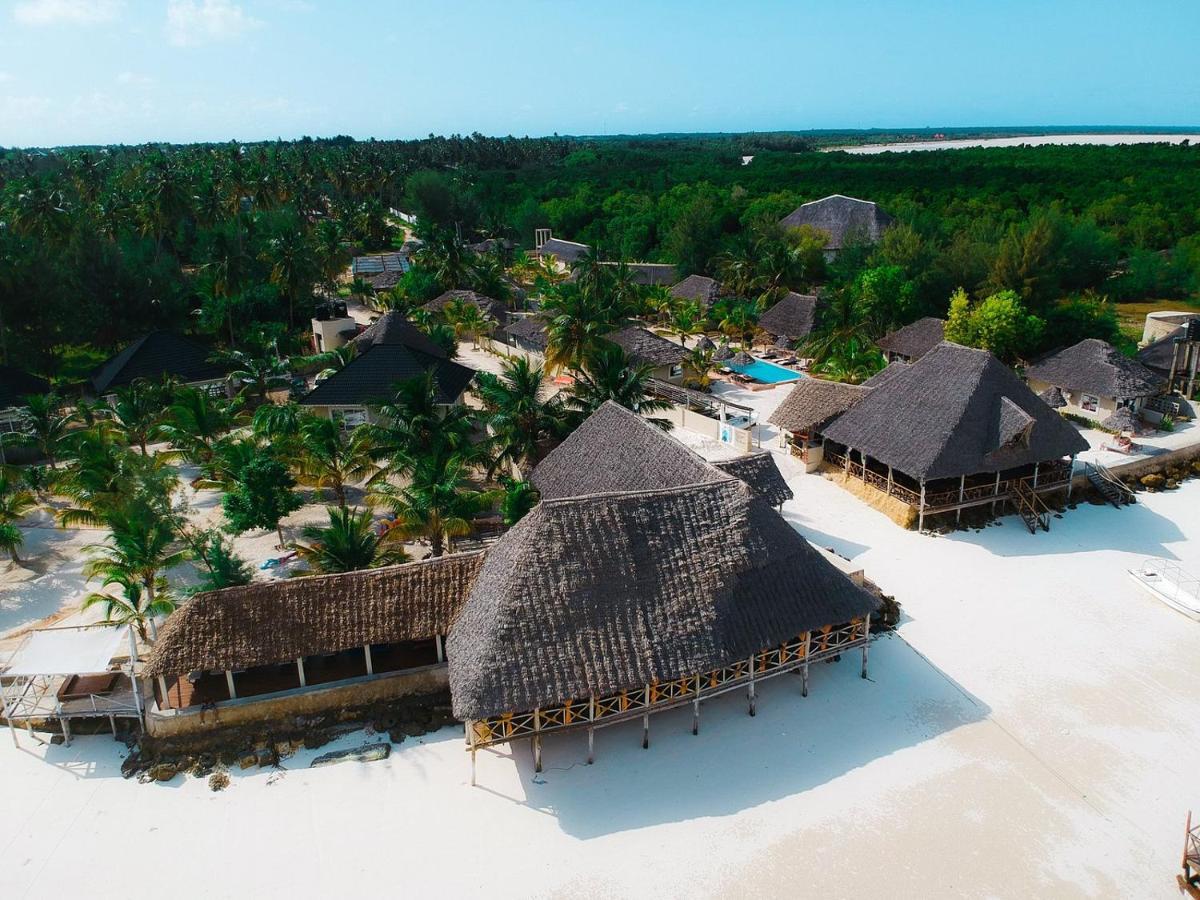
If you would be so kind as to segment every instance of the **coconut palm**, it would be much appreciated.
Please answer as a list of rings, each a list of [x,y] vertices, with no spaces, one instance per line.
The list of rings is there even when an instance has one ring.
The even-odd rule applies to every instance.
[[[743,348],[748,347],[757,326],[757,312],[755,304],[747,301],[736,301],[728,305],[718,325],[719,330],[725,335],[738,338]]]
[[[339,508],[344,510],[347,504],[346,489],[347,484],[363,481],[374,475],[378,469],[373,458],[369,430],[363,427],[356,428],[348,434],[339,423],[327,418],[310,417],[302,423],[297,444],[297,476],[301,483],[332,491]]]
[[[352,342],[348,342],[340,347],[320,353],[307,356],[293,358],[289,364],[295,369],[302,370],[309,370],[313,367],[320,367],[314,379],[319,382],[339,372],[354,359],[357,354],[357,345]]]
[[[239,423],[237,403],[227,403],[212,397],[207,392],[192,388],[184,388],[178,392],[173,403],[168,408],[159,433],[186,459],[195,463],[204,463],[212,456],[213,446],[218,439]]]
[[[164,412],[162,391],[140,379],[127,386],[116,390],[111,406],[111,420],[115,430],[122,434],[129,445],[138,447],[144,456],[148,453],[148,442],[155,436]]]
[[[849,337],[837,343],[828,345],[823,359],[813,365],[813,371],[834,380],[854,384],[858,384],[868,379],[884,367],[885,361],[882,354],[876,347],[855,337]]]
[[[495,320],[481,309],[477,304],[460,299],[455,299],[446,303],[443,312],[449,325],[453,328],[456,340],[461,340],[464,335],[469,335],[472,340],[473,347],[478,348],[478,339],[481,334],[489,333],[495,325]]]
[[[37,448],[53,469],[57,468],[57,463],[67,451],[72,438],[71,429],[75,417],[71,411],[64,411],[59,397],[53,393],[44,395],[32,395],[25,398],[25,405],[18,410],[21,431],[12,434],[17,443]]]
[[[605,336],[623,325],[623,320],[614,321],[608,310],[595,298],[571,283],[558,289],[543,305],[543,315],[546,319],[546,333],[547,347],[545,353],[547,367],[553,372],[564,368],[577,369],[588,355],[600,344]]]
[[[19,550],[23,545],[23,534],[17,525],[26,515],[38,506],[35,496],[18,482],[13,480],[7,472],[0,472],[0,549],[8,552],[13,562],[20,564]]]
[[[226,435],[213,442],[211,455],[201,465],[202,476],[195,484],[200,488],[223,490],[227,491],[237,483],[245,466],[265,452],[256,441]]]
[[[276,236],[269,240],[263,253],[263,258],[270,266],[269,281],[277,287],[287,300],[288,308],[288,327],[294,327],[296,302],[311,298],[313,285],[322,272],[317,262],[314,244],[301,227],[290,227],[284,229]]]
[[[259,348],[258,352],[248,352],[236,350],[225,350],[212,356],[213,361],[232,366],[228,378],[242,384],[242,390],[249,388],[256,398],[259,404],[265,403],[269,390],[287,387],[290,383],[291,377],[287,362],[275,353],[264,348]]]
[[[503,495],[503,491],[481,491],[474,488],[470,480],[468,463],[461,457],[438,458],[431,456],[418,459],[411,472],[411,481],[400,488],[388,482],[378,486],[371,496],[371,503],[392,509],[396,516],[396,529],[408,537],[421,537],[429,539],[432,557],[441,556],[448,544],[452,547],[453,539],[470,533],[472,517],[493,507]]]
[[[684,360],[684,384],[705,392],[711,383],[710,373],[714,363],[715,348],[709,347],[696,347],[689,351],[688,355]]]
[[[354,571],[405,562],[409,557],[399,542],[402,532],[398,529],[388,529],[381,535],[375,534],[370,510],[349,509],[343,506],[327,508],[329,526],[308,525],[301,531],[308,544],[296,543],[295,548],[302,559],[306,561],[314,574],[327,574]]]
[[[618,345],[608,344],[593,352],[567,395],[566,404],[578,421],[585,418],[606,402],[610,400],[640,415],[669,410],[669,402],[650,396],[649,387],[652,371],[652,366],[635,364]],[[667,419],[648,417],[649,421],[665,430],[672,427]]]
[[[475,392],[482,402],[495,453],[490,474],[507,464],[534,466],[541,458],[551,440],[562,435],[566,427],[561,403],[556,398],[544,399],[545,374],[542,367],[533,365],[525,357],[516,357],[505,362],[500,375],[482,372],[477,376]]]
[[[56,512],[60,526],[103,525],[110,514],[120,510],[133,499],[149,504],[164,514],[169,512],[173,495],[178,485],[178,476],[162,454],[144,456],[109,440],[103,435],[85,429],[80,434],[75,449],[75,461],[56,479],[55,490],[72,504]]]
[[[373,447],[372,454],[377,461],[387,461],[390,472],[401,473],[410,471],[419,457],[445,458],[454,455],[474,458],[481,453],[472,447],[471,437],[475,429],[474,412],[465,406],[457,405],[446,407],[437,402],[437,385],[431,371],[418,376],[398,382],[389,401],[375,408],[376,423],[365,426],[366,432]]]
[[[510,480],[505,485],[504,495],[500,504],[500,512],[505,526],[511,527],[523,518],[538,503],[538,493],[530,482],[521,480]]]
[[[703,331],[705,316],[699,304],[694,301],[690,301],[681,304],[673,310],[667,327],[673,333],[679,335],[681,344],[686,346],[686,339]]]
[[[157,617],[169,615],[177,607],[164,582],[160,581],[153,596],[137,581],[114,578],[105,582],[105,587],[118,587],[120,592],[101,591],[89,594],[83,601],[82,608],[88,609],[94,606],[100,606],[104,616],[103,623],[117,626],[133,626],[144,642],[152,639],[147,634],[147,624],[152,636],[156,639],[157,627],[155,621]]]

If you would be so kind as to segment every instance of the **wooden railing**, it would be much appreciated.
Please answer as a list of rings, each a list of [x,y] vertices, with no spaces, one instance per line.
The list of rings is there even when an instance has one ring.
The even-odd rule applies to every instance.
[[[1031,482],[1024,479],[1014,480],[1012,495],[1019,514],[1029,529],[1031,533],[1035,533],[1039,527],[1045,531],[1049,531],[1050,509],[1032,487]]]
[[[1189,810],[1185,827],[1185,843],[1182,863],[1185,883],[1191,887],[1200,887],[1200,821],[1193,825],[1193,816]]]

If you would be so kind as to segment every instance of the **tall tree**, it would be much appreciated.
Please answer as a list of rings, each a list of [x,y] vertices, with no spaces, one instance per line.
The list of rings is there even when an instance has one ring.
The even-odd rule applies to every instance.
[[[314,574],[328,574],[354,571],[405,562],[409,556],[399,543],[400,529],[390,529],[378,535],[374,532],[371,510],[349,509],[345,507],[329,507],[327,511],[329,522],[327,526],[307,525],[301,532],[308,543],[295,545],[300,557],[306,561]]]
[[[618,345],[609,344],[593,352],[567,395],[566,405],[575,415],[576,420],[582,420],[608,401],[612,401],[640,415],[670,410],[670,403],[652,396],[649,386],[652,373],[652,366],[635,364]],[[665,430],[672,428],[670,422],[666,419],[647,416],[649,421]]]

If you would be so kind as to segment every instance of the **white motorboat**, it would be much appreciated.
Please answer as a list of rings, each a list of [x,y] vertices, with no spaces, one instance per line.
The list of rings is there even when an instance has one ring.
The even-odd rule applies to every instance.
[[[1129,570],[1130,576],[1140,585],[1162,602],[1193,620],[1200,621],[1200,580],[1183,570],[1177,562],[1159,558],[1151,558],[1143,561],[1138,568]]]

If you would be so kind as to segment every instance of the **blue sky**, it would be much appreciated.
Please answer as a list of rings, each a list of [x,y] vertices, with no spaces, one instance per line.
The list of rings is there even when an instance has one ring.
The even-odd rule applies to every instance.
[[[1200,125],[1200,0],[965,0],[737,2],[442,0],[0,0],[0,145],[248,139],[346,133],[359,137],[410,137],[455,132],[517,134],[775,130],[818,128],[1055,124]]]

